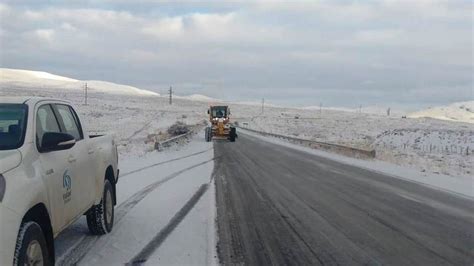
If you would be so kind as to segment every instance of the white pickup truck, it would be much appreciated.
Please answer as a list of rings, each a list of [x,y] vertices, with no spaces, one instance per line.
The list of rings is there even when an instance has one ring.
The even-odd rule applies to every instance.
[[[54,247],[54,238],[82,215],[86,215],[89,229],[94,235],[106,234],[112,230],[114,218],[114,206],[116,202],[116,185],[119,175],[117,150],[112,136],[91,136],[87,135],[76,112],[69,102],[54,99],[15,97],[0,97],[0,265],[54,265],[55,260]]]

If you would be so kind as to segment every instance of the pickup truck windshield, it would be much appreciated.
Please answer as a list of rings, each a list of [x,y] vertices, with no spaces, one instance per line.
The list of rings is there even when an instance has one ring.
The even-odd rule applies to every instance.
[[[0,150],[6,150],[17,149],[23,145],[27,119],[27,105],[23,104],[0,104]]]

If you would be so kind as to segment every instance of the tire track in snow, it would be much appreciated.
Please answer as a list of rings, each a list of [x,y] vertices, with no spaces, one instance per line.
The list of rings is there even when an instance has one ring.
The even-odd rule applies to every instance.
[[[154,120],[151,120],[146,123],[145,123],[143,127],[136,131],[130,136],[125,139],[125,141],[129,141],[138,134],[140,133],[148,127],[153,121]]]
[[[115,225],[117,225],[124,216],[134,207],[150,193],[163,184],[187,171],[191,170],[195,168],[206,164],[216,159],[216,157],[202,162],[183,169],[179,171],[173,173],[164,178],[149,185],[143,188],[134,194],[125,201],[118,206],[115,212]],[[64,254],[60,257],[56,263],[56,265],[77,265],[87,253],[99,239],[101,237],[92,235],[87,235],[80,240]]]
[[[166,239],[193,208],[202,196],[207,190],[209,186],[209,182],[201,185],[197,191],[194,194],[185,204],[173,217],[163,229],[161,229],[157,235],[136,255],[125,265],[143,265],[149,258],[161,245]]]
[[[168,176],[163,179],[153,183],[147,186],[134,194],[121,204],[117,209],[115,216],[116,220],[120,221],[122,217],[136,205],[151,192],[164,183],[178,176],[183,173],[200,166],[209,163],[217,158],[213,158],[200,163],[199,163],[183,169]]]
[[[130,171],[125,173],[120,176],[122,178],[131,174],[145,170],[153,167],[158,166],[163,164],[172,162],[184,159],[195,156],[201,154],[202,154],[213,149],[214,148],[209,148],[211,149],[208,149],[191,154],[181,157],[176,158],[161,162],[152,164],[147,166]]]

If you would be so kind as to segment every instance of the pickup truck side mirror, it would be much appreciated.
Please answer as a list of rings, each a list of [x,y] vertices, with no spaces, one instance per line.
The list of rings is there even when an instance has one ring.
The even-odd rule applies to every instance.
[[[210,112],[211,111],[207,110],[207,114],[210,114]]]
[[[44,134],[42,138],[41,145],[41,152],[57,151],[62,150],[66,150],[72,148],[75,144],[76,143],[75,139],[72,135],[65,133],[49,132],[44,133]]]

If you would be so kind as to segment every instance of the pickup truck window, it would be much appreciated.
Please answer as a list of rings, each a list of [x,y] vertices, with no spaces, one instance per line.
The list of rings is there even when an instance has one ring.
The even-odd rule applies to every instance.
[[[27,105],[21,104],[0,104],[0,150],[4,150],[17,149],[23,145],[26,128],[27,116]]]
[[[51,109],[51,105],[46,105],[40,106],[37,112],[36,121],[36,136],[37,144],[38,148],[41,148],[41,141],[44,134],[44,133],[49,132],[57,132],[57,133],[61,132],[59,126],[58,122],[52,108]]]
[[[60,104],[55,104],[56,108],[59,114],[61,120],[64,127],[65,133],[67,133],[73,136],[76,140],[77,141],[83,139],[82,133],[74,115],[71,111],[71,109],[69,106]]]

